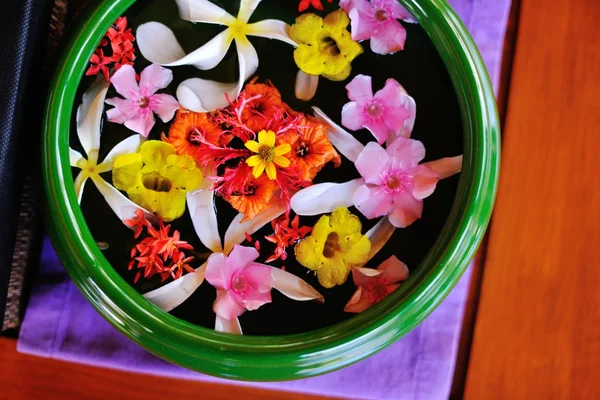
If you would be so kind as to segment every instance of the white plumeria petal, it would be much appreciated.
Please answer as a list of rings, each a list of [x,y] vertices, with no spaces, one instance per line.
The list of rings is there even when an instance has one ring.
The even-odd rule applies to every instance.
[[[371,243],[371,249],[369,255],[368,260],[372,259],[384,246],[390,239],[397,228],[391,224],[387,216],[381,219],[377,224],[366,233],[366,235],[369,239]]]
[[[148,212],[133,202],[113,186],[107,182],[97,174],[90,176],[95,185],[113,211],[121,221],[136,218],[136,211],[139,209],[143,210],[147,215]]]
[[[86,172],[82,171],[81,171],[76,178],[74,182],[75,189],[75,193],[77,198],[78,203],[81,204],[82,197],[85,185],[89,177],[89,176]]]
[[[180,84],[177,90],[177,97],[181,106],[189,110],[196,112],[211,112],[229,105],[226,95],[233,99],[237,98],[238,83],[223,83],[197,78],[193,78],[184,81]]]
[[[258,5],[262,0],[240,0],[240,5],[238,14],[237,19],[242,22],[247,23]]]
[[[237,92],[234,98],[237,98],[243,87],[246,80],[252,77],[258,68],[259,62],[258,55],[254,47],[246,37],[235,38],[238,57],[239,67],[239,72],[240,74],[238,83]]]
[[[176,0],[179,9],[180,17],[185,20],[193,22],[197,22],[217,24],[228,25],[235,23],[236,19],[230,14],[215,4],[208,0]]]
[[[76,119],[77,135],[90,163],[96,164],[100,145],[100,139],[102,119],[105,98],[110,84],[103,79],[100,75],[96,81],[89,90],[84,93],[82,102],[77,111]]]
[[[319,82],[319,76],[306,74],[300,69],[296,77],[295,90],[295,95],[297,99],[304,101],[310,101],[315,95],[317,91]]]
[[[79,152],[74,150],[71,148],[69,148],[69,153],[70,165],[73,167],[79,167],[80,169],[80,163],[81,161],[85,161],[85,158]]]
[[[116,145],[109,153],[104,159],[102,163],[97,168],[98,173],[102,173],[110,171],[114,168],[113,167],[115,160],[122,155],[129,154],[137,153],[141,145],[146,139],[145,137],[136,134],[129,137],[125,139]]]
[[[238,318],[234,319],[235,320],[230,320],[223,318],[216,314],[215,327],[215,331],[233,334],[239,335],[243,335],[242,329]]]
[[[444,179],[454,175],[460,172],[462,168],[463,158],[462,154],[460,156],[444,158],[426,163],[423,164],[432,169],[440,175],[440,179]]]
[[[264,226],[285,213],[286,207],[278,204],[269,208],[258,215],[252,220],[241,223],[240,221],[244,218],[244,214],[238,214],[231,223],[225,235],[224,246],[224,254],[228,254],[236,244],[242,243],[245,239],[245,233],[252,235]]]
[[[327,125],[328,129],[328,136],[331,142],[337,150],[349,160],[355,162],[364,147],[356,138],[331,120],[323,111],[316,107],[312,107],[317,119]]]
[[[248,25],[246,28],[246,34],[250,36],[263,37],[263,38],[274,39],[285,42],[295,47],[298,45],[289,35],[290,30],[290,26],[284,22],[279,20],[269,19]]]
[[[214,199],[215,199],[215,192],[208,187],[187,194],[187,203],[191,218],[196,232],[201,242],[209,249],[214,252],[223,252],[222,244],[219,232]],[[205,179],[211,186],[212,181]]]
[[[227,29],[219,34],[202,46],[191,53],[186,55],[170,28],[158,22],[149,22],[138,27],[136,39],[139,49],[143,56],[150,61],[157,64],[169,67],[187,65],[192,65],[201,70],[208,70],[217,66],[224,58],[233,40],[230,29]]]
[[[316,289],[300,278],[295,275],[272,266],[273,288],[279,291],[287,297],[297,301],[308,301],[315,300],[321,303],[325,302],[324,298]]]
[[[201,267],[197,268],[194,273],[188,273],[177,279],[155,290],[148,292],[143,295],[145,298],[165,312],[170,312],[190,297],[204,281],[204,275],[207,267],[207,263],[204,263]]]
[[[357,179],[344,183],[323,183],[311,186],[301,190],[292,197],[290,203],[292,209],[297,215],[307,216],[318,215],[332,212],[339,207],[351,207],[353,204],[352,198],[355,191],[364,183],[364,179]]]

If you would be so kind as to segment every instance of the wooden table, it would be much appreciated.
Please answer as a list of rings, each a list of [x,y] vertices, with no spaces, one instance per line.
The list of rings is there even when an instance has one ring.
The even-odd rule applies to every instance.
[[[514,58],[510,39],[505,60],[505,89],[499,101],[502,115],[506,115],[503,143],[502,173],[499,194],[486,248],[479,256],[479,269],[475,275],[458,364],[452,398],[483,399],[600,399],[600,177],[600,38],[597,28],[600,24],[600,0],[554,0],[550,2],[522,0],[515,2],[512,25],[516,34]],[[86,399],[120,398],[133,399],[163,398],[226,399],[241,397],[248,399],[306,399],[311,397],[117,372],[17,354],[13,340],[0,339],[0,399],[56,399],[78,398],[86,392]]]

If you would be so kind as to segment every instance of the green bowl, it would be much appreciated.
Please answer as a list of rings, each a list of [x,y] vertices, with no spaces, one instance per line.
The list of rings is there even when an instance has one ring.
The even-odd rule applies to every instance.
[[[57,253],[77,286],[98,311],[115,327],[144,348],[165,359],[188,368],[219,377],[253,381],[275,381],[304,378],[329,372],[360,360],[382,349],[404,335],[426,318],[454,287],[467,267],[482,239],[492,211],[498,179],[499,161],[499,126],[494,95],[484,64],[472,39],[458,17],[444,0],[401,0],[427,33],[447,68],[460,106],[463,129],[464,161],[454,205],[439,237],[410,279],[398,290],[376,306],[346,321],[312,332],[281,336],[235,336],[216,332],[184,321],[162,311],[150,303],[122,278],[108,262],[96,244],[76,199],[68,151],[72,115],[81,78],[98,43],[110,25],[133,4],[136,0],[105,0],[89,8],[73,31],[58,64],[46,110],[43,156],[47,227]]]

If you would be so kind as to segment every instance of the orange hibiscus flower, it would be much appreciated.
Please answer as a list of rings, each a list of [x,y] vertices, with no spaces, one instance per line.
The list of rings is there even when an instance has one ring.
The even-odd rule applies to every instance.
[[[200,158],[204,147],[198,136],[201,134],[207,142],[217,145],[223,145],[228,143],[230,139],[230,135],[225,135],[219,125],[210,119],[209,114],[192,112],[187,110],[178,110],[175,120],[171,126],[167,137],[163,134],[162,140],[173,145],[179,155],[186,154],[192,156],[197,162]]]
[[[231,179],[240,183],[234,183],[238,189],[225,198],[234,208],[245,216],[242,222],[253,219],[261,212],[272,206],[277,199],[274,196],[278,185],[263,174],[259,178],[255,178],[251,172],[251,168],[244,163],[240,163]]]
[[[250,129],[256,133],[267,128],[267,124],[274,119],[280,117],[284,110],[284,106],[279,91],[269,82],[263,84],[251,82],[244,88],[243,98],[248,99],[260,95],[261,97],[251,101],[247,104],[242,113],[242,122]]]
[[[337,168],[341,163],[341,158],[328,139],[326,126],[310,116],[306,116],[300,121],[298,130],[292,130],[278,137],[278,144],[283,143],[288,143],[291,147],[291,152],[285,155],[291,160],[292,166],[297,166],[302,179],[312,180],[316,175],[328,162],[333,161]]]

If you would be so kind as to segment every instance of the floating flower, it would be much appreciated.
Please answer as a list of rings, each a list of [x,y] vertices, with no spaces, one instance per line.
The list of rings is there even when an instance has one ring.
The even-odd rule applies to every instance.
[[[342,125],[353,131],[366,128],[370,131],[380,144],[384,143],[390,135],[408,137],[414,123],[416,111],[412,100],[398,82],[391,78],[387,80],[384,88],[373,95],[372,86],[372,80],[370,76],[358,75],[346,86],[348,96],[352,102],[345,104],[342,110]]]
[[[318,10],[323,10],[323,6],[321,0],[301,0],[298,10],[299,12],[303,12],[307,10],[309,6],[311,6]],[[330,3],[332,3],[332,0],[326,0]]]
[[[299,68],[308,75],[320,75],[333,81],[343,81],[351,74],[351,62],[364,51],[359,43],[352,40],[347,28],[350,23],[348,16],[343,10],[338,10],[328,14],[324,19],[314,14],[304,14],[297,18],[295,23],[290,30],[290,36],[299,44],[294,53],[294,58]]]
[[[227,84],[195,78],[182,82],[178,90],[178,98],[183,107],[198,112],[213,111],[227,106],[226,93],[231,98],[237,98],[242,89],[244,82],[254,74],[259,64],[258,56],[247,36],[255,36],[279,40],[295,46],[297,44],[288,36],[289,26],[282,21],[270,19],[254,23],[248,22],[261,0],[241,0],[237,18],[208,0],[177,0],[181,18],[187,21],[223,25],[227,28],[200,48],[186,55],[172,31],[164,25],[157,22],[151,22],[141,25],[137,31],[137,39],[140,50],[144,57],[154,63],[169,66],[192,65],[201,70],[209,70],[214,68],[222,61],[233,41],[235,40],[239,64],[239,78],[237,82]]]
[[[352,267],[364,264],[368,260],[371,244],[368,238],[361,233],[362,226],[358,217],[350,213],[347,208],[338,208],[329,216],[322,216],[313,228],[311,235],[299,242],[295,250],[297,259],[300,264],[316,272],[320,284],[327,289],[336,285],[340,285],[345,282]]]
[[[279,117],[282,111],[284,105],[279,92],[270,82],[266,83],[259,83],[251,82],[244,89],[245,98],[252,99],[243,109],[241,120],[249,129],[256,133],[268,128],[268,124],[273,120]]]
[[[103,49],[97,49],[95,53],[91,56],[90,62],[91,66],[85,73],[86,76],[92,76],[101,73],[107,82],[110,78],[110,70],[109,65],[113,62],[112,57],[105,57]]]
[[[107,111],[108,121],[123,124],[128,128],[142,135],[147,137],[155,123],[154,114],[155,112],[164,123],[172,119],[179,106],[175,98],[166,94],[155,94],[160,89],[164,89],[171,83],[173,76],[171,71],[156,65],[151,65],[142,71],[139,86],[136,77],[136,73],[132,66],[125,65],[116,72],[110,80],[118,93],[126,99],[116,98],[107,99],[106,103],[116,107]]]
[[[206,280],[217,289],[217,298],[213,306],[214,312],[219,316],[228,320],[234,320],[247,310],[251,311],[257,309],[263,305],[271,302],[271,292],[273,285],[273,278],[271,274],[271,267],[254,262],[259,255],[258,251],[254,248],[236,245],[229,256],[219,253],[214,253],[209,257],[205,275]]]
[[[258,141],[250,140],[245,143],[245,147],[256,154],[247,159],[246,162],[253,169],[252,173],[255,178],[259,178],[265,171],[269,180],[275,180],[277,176],[277,171],[276,166],[286,168],[290,166],[290,160],[283,156],[291,151],[290,145],[286,143],[275,146],[276,136],[273,131],[264,131],[258,132]]]
[[[409,274],[408,268],[394,256],[392,256],[381,264],[377,269],[372,269],[356,267],[352,268],[353,279],[354,283],[358,288],[343,310],[352,313],[360,313],[382,300],[399,287],[398,283],[407,279]]]
[[[115,161],[113,173],[113,182],[116,188],[125,191],[133,202],[154,213],[167,222],[179,218],[185,212],[186,194],[199,188],[203,178],[202,172],[197,168],[194,159],[187,155],[177,155],[174,147],[170,144],[158,141],[147,141],[141,147],[139,153],[122,155]]]
[[[355,163],[357,169],[364,179],[364,183],[355,191],[352,200],[358,210],[370,219],[382,216],[389,215],[390,222],[396,227],[403,228],[408,226],[421,217],[423,208],[423,199],[432,194],[440,177],[433,169],[419,163],[425,156],[425,149],[422,143],[416,140],[402,138],[398,138],[385,149],[373,141],[367,144]]]
[[[316,175],[328,162],[333,161],[337,167],[341,164],[341,158],[332,145],[327,136],[327,129],[325,125],[310,117],[303,117],[299,124],[299,128],[288,132],[277,138],[277,143],[286,143],[290,145],[291,151],[285,155],[291,160],[291,164],[298,167],[302,178],[308,180],[312,180]]]
[[[406,30],[398,20],[403,20],[407,22],[414,22],[414,20],[405,8],[396,0],[341,0],[339,6],[347,12],[352,22],[352,39],[358,41],[370,39],[371,50],[377,54],[388,54],[403,50],[406,38]]]
[[[127,29],[127,17],[120,17],[109,29],[101,41],[96,51],[90,60],[91,66],[86,72],[87,76],[95,75],[101,72],[107,82],[110,78],[110,73],[113,66],[115,71],[120,69],[124,65],[132,65],[135,58],[135,49],[133,45],[135,38],[131,32],[131,29]],[[105,56],[109,44],[112,51],[110,56]]]
[[[287,254],[286,249],[305,237],[311,232],[312,228],[305,226],[300,227],[299,216],[296,216],[290,223],[289,213],[272,221],[271,225],[274,231],[274,234],[270,236],[265,236],[266,240],[276,245],[276,248],[273,255],[266,260],[267,263],[280,259],[284,262],[287,258]]]
[[[235,177],[226,173],[224,181],[231,180],[232,185],[224,197],[232,206],[235,209],[244,215],[242,222],[253,219],[260,213],[272,205],[277,187],[276,183],[263,175],[257,178],[252,175],[250,167],[246,163],[242,163],[238,166],[236,171],[230,170],[229,172],[235,173]]]
[[[137,209],[135,218],[128,219],[124,221],[123,220],[124,224],[134,231],[134,238],[136,239],[140,236],[144,229],[148,227],[149,223],[146,218],[144,213],[141,209]]]

